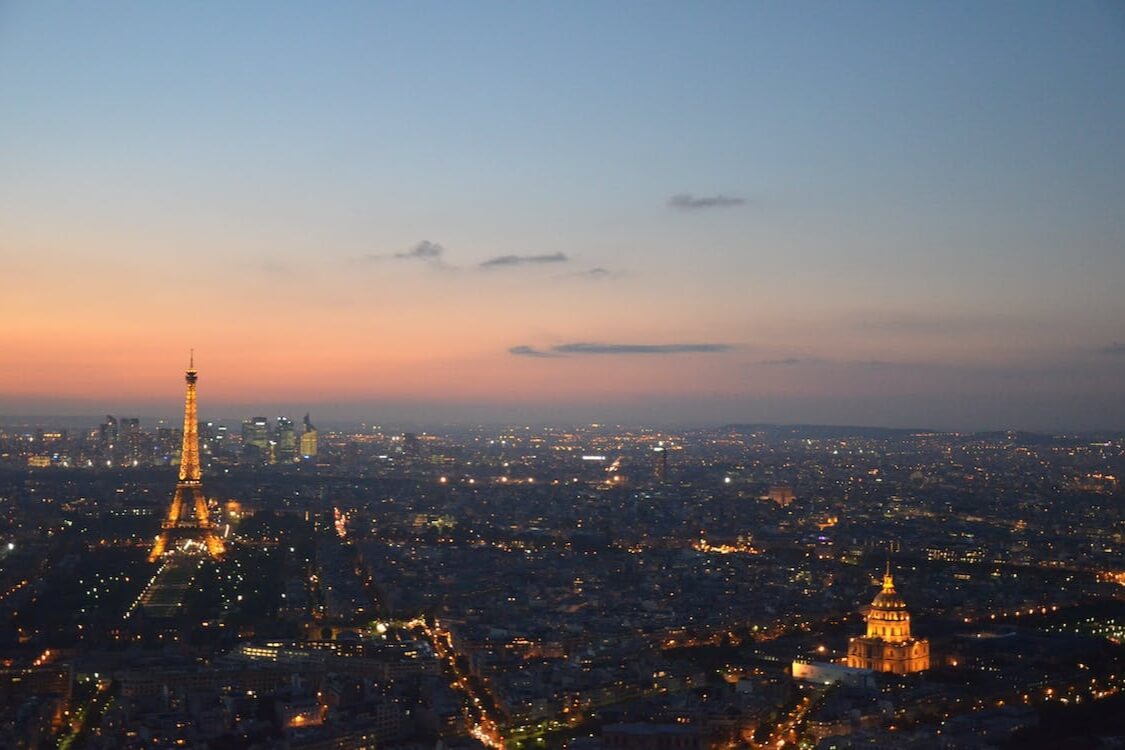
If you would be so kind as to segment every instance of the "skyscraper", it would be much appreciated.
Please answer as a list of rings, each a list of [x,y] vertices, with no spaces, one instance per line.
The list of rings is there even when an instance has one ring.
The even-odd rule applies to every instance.
[[[276,438],[276,456],[278,461],[284,463],[292,463],[297,457],[298,447],[296,434],[293,422],[288,417],[278,416],[277,421]]]
[[[313,425],[310,420],[310,416],[307,412],[303,420],[304,429],[300,439],[300,453],[303,458],[316,458],[318,450],[318,431]]]
[[[103,448],[108,449],[112,449],[118,443],[118,422],[116,418],[111,415],[106,415],[106,421],[100,425],[100,438]]]
[[[242,447],[243,455],[254,460],[263,461],[269,457],[270,451],[270,445],[269,424],[267,418],[259,416],[249,420],[245,420],[242,424]]]
[[[667,475],[668,465],[667,450],[662,443],[654,449],[654,460],[653,473],[655,481],[659,483],[665,481]]]
[[[144,451],[142,446],[143,436],[138,418],[125,418],[120,421],[120,439],[124,446],[123,452],[125,461],[134,465],[139,464]]]

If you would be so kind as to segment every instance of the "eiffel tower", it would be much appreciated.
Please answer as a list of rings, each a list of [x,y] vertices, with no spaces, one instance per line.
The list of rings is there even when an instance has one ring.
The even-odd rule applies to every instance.
[[[149,562],[154,562],[177,549],[207,554],[217,558],[224,553],[223,541],[218,537],[210,520],[202,487],[199,451],[196,393],[197,372],[194,366],[193,352],[186,374],[186,394],[181,457],[178,480],[169,510],[149,557]]]

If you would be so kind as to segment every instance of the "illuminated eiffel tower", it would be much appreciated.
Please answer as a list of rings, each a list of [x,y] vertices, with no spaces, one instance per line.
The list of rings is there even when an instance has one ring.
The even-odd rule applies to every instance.
[[[223,542],[217,535],[210,519],[202,487],[199,451],[196,393],[197,372],[194,366],[194,353],[186,373],[186,394],[181,457],[178,480],[169,510],[149,557],[149,561],[155,561],[176,549],[206,553],[213,557],[220,557],[224,551]]]

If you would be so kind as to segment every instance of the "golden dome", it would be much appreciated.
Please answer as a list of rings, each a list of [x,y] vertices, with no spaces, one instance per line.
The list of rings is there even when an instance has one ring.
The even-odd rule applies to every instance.
[[[895,589],[889,566],[884,576],[882,589],[875,597],[867,611],[866,617],[869,627],[869,635],[875,635],[897,637],[909,635],[909,624],[910,616],[907,611],[905,602]]]
[[[877,610],[905,610],[906,604],[904,600],[895,589],[892,576],[888,570],[884,577],[883,588],[875,597],[872,602],[871,608]]]
[[[902,597],[896,592],[887,592],[883,591],[876,595],[872,603],[871,608],[875,610],[906,610],[906,604]]]
[[[867,624],[866,635],[849,640],[848,666],[904,674],[929,669],[929,644],[927,640],[914,638],[911,634],[911,619],[904,600],[896,591],[888,560],[881,591],[875,596],[870,606],[866,608],[865,617]]]

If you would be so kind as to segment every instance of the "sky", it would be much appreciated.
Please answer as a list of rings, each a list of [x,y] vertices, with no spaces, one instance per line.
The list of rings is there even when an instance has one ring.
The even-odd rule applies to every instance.
[[[954,429],[1125,430],[1125,6],[1116,2],[584,2],[76,3],[8,0],[0,12],[0,414],[174,414],[182,407],[183,370],[194,347],[203,418],[311,412],[320,418],[419,423],[616,421],[634,424],[701,426],[734,422],[853,424]]]

